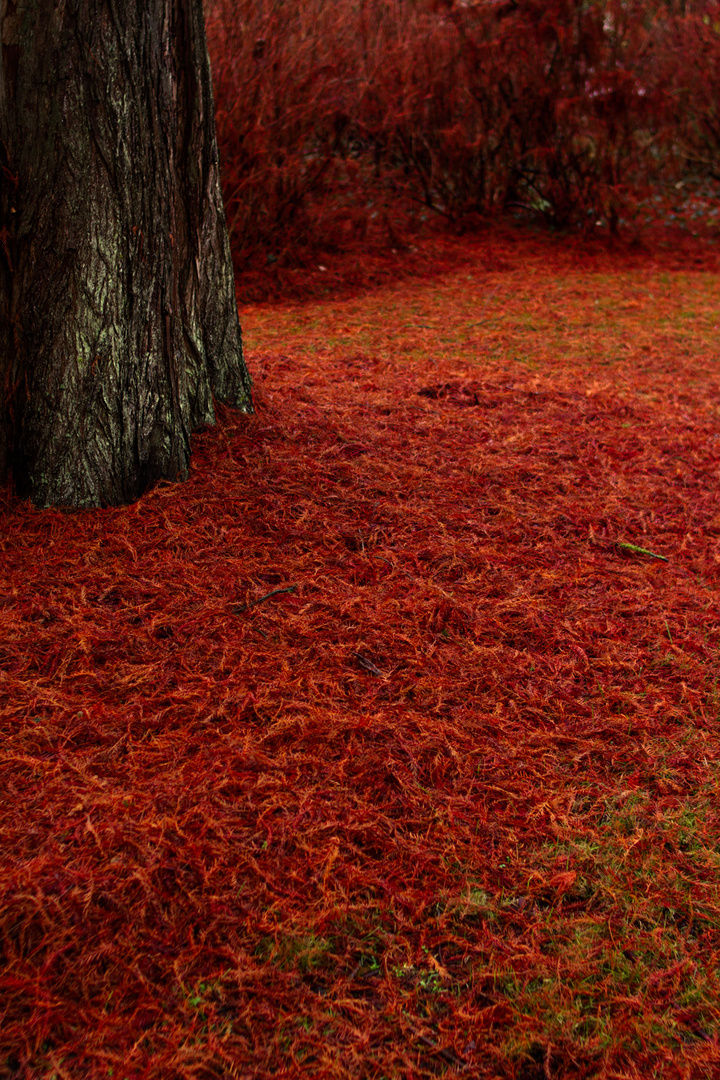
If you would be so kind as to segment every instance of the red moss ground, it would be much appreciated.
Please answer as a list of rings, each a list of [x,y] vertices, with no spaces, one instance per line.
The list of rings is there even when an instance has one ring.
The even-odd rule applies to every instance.
[[[717,264],[710,247],[612,249],[490,233],[474,241],[455,241],[455,270],[430,277],[432,255],[412,278],[340,300],[243,308],[248,360],[256,383],[257,416],[223,415],[217,427],[197,435],[190,481],[157,488],[130,508],[82,513],[38,512],[4,495],[0,578],[2,771],[0,901],[0,1076],[30,1078],[399,1077],[706,1077],[720,1074],[720,687],[720,342]]]

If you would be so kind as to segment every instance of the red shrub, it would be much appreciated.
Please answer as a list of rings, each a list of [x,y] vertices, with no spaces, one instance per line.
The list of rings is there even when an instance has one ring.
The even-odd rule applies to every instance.
[[[634,0],[516,0],[478,3],[431,0],[264,0],[216,0],[208,20],[218,106],[218,132],[226,179],[226,197],[236,256],[241,265],[260,247],[270,260],[296,258],[299,250],[360,238],[382,209],[387,192],[456,221],[509,209],[537,214],[556,227],[608,225],[613,231],[659,183],[676,179],[687,167],[713,174],[720,145],[720,126],[716,106],[720,84],[720,5],[713,3],[675,11],[669,3]]]

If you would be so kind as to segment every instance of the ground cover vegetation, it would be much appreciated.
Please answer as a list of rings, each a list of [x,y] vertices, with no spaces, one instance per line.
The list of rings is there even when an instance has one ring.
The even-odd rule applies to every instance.
[[[718,262],[708,201],[665,207],[665,227],[622,240],[629,185],[618,208],[619,239],[605,226],[568,235],[495,224],[461,237],[424,228],[425,191],[388,136],[370,206],[352,198],[352,177],[375,177],[358,148],[326,169],[343,183],[302,189],[274,247],[273,230],[250,237],[236,197],[234,234],[241,316],[257,414],[229,413],[195,437],[189,481],[157,487],[132,506],[70,514],[0,495],[0,850],[0,1076],[11,1078],[323,1077],[704,1078],[720,1070],[720,684],[720,410]],[[455,7],[404,9],[450,33]],[[236,44],[265,62],[273,35]],[[266,176],[268,223],[283,200]],[[332,59],[316,32],[319,83]],[[369,224],[353,232],[347,215],[357,205]],[[220,127],[223,121],[222,58],[217,56]],[[226,185],[237,179],[227,141]]]
[[[2,730],[0,920],[1,980],[0,1075],[11,1077],[430,1077],[706,1077],[720,1068],[719,895],[720,398],[717,260],[711,249],[627,250],[492,231],[479,240],[452,240],[456,268],[338,300],[248,307],[241,312],[255,385],[256,416],[229,415],[196,438],[190,480],[156,488],[133,507],[75,514],[34,510],[8,496],[2,505],[0,688]]]

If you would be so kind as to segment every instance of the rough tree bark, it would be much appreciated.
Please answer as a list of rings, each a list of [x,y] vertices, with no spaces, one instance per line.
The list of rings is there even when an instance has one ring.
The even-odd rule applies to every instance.
[[[251,413],[250,382],[243,359],[230,250],[219,181],[213,98],[201,0],[0,0],[0,377],[0,474],[11,470],[17,492],[40,506],[86,507],[130,502],[156,480],[184,478],[189,464],[191,430],[214,420],[213,396]]]

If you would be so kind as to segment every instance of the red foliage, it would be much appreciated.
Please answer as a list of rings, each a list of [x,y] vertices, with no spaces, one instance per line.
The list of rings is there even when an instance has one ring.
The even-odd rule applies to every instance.
[[[417,285],[313,310],[295,346],[288,337],[302,309],[256,310],[245,314],[258,411],[252,419],[230,415],[195,439],[192,478],[183,486],[160,486],[132,507],[72,514],[34,510],[6,496],[1,506],[0,709],[3,801],[0,805],[0,1075],[8,1077],[425,1077],[461,1070],[478,1077],[709,1076],[719,1069],[715,983],[720,945],[717,891],[717,660],[720,630],[717,375],[707,357],[687,355],[684,338],[662,322],[675,311],[672,288],[652,302],[655,319],[608,368],[588,315],[614,270],[633,268],[634,291],[622,302],[632,314],[661,288],[662,254],[615,256],[568,248],[496,239],[462,249],[463,271],[424,294]],[[566,357],[548,329],[536,336],[537,369],[512,356],[504,310],[540,319],[576,320],[578,339]],[[285,349],[254,347],[252,337],[281,322]],[[325,319],[348,343],[329,347]]]
[[[510,3],[432,3],[428,0],[340,0],[332,5],[315,0],[218,0],[210,6],[209,33],[217,93],[219,140],[225,173],[225,192],[238,267],[245,269],[260,254],[272,264],[309,265],[316,250],[337,250],[372,235],[393,249],[402,246],[403,222],[413,233],[428,215],[465,227],[500,212],[535,217],[557,228],[610,229],[674,212],[666,194],[677,184],[716,183],[718,176],[717,74],[720,69],[720,6],[713,1],[674,12],[666,2],[615,0],[581,4],[574,0],[514,0]]]

